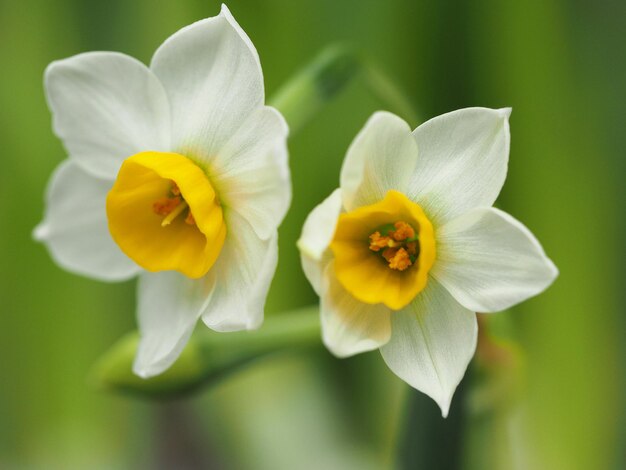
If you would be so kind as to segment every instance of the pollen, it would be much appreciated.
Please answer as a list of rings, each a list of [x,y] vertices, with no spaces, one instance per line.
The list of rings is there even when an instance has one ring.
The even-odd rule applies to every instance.
[[[377,252],[386,247],[387,247],[390,240],[390,238],[386,236],[381,236],[380,232],[377,231],[369,236],[370,242],[370,250]]]
[[[165,216],[161,224],[163,228],[169,225],[188,208],[188,205],[184,199],[178,186],[174,181],[173,181],[169,192],[170,194],[155,201],[152,206],[154,214]],[[195,220],[190,209],[184,220],[187,225],[195,225]]]
[[[415,230],[411,225],[404,221],[398,221],[393,224],[389,224],[382,227],[369,236],[369,248],[371,251],[378,252],[382,251],[381,255],[387,262],[389,268],[394,270],[403,271],[412,266],[416,260],[418,252],[418,244]]]
[[[397,248],[389,248],[385,251],[391,250],[395,250],[394,254],[388,253],[386,257],[384,252],[383,255],[388,262],[391,269],[394,269],[399,271],[403,271],[409,267],[413,264],[411,260],[407,251],[403,248],[395,249]]]
[[[153,203],[153,210],[155,214],[160,215],[167,216],[180,204],[182,199],[179,197],[172,197],[174,198],[166,197],[162,197]]]
[[[187,216],[185,219],[185,223],[189,225],[195,225],[195,219],[190,209]]]
[[[407,223],[403,221],[399,221],[394,224],[395,230],[392,235],[395,241],[404,241],[407,239],[414,238],[415,234],[415,230]]]

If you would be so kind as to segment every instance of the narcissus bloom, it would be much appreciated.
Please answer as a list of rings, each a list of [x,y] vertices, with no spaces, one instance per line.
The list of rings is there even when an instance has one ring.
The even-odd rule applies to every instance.
[[[49,183],[45,218],[35,231],[36,238],[46,244],[57,263],[70,271],[105,281],[121,281],[138,275],[138,319],[141,341],[133,370],[143,377],[157,374],[169,367],[181,352],[199,318],[212,330],[227,331],[258,328],[262,322],[264,301],[277,263],[277,229],[289,206],[291,194],[286,145],[287,125],[277,110],[264,105],[264,83],[257,50],[224,5],[219,15],[187,26],[166,40],[156,51],[149,67],[126,55],[109,52],[86,53],[50,64],[45,74],[45,87],[55,129],[70,157],[60,164]]]
[[[477,336],[476,312],[498,312],[543,291],[557,277],[557,270],[528,229],[509,215],[492,206],[505,180],[509,150],[509,109],[468,108],[442,115],[423,124],[412,132],[407,123],[393,114],[380,112],[373,115],[349,148],[341,173],[339,188],[313,210],[306,221],[298,244],[305,274],[320,297],[323,341],[332,353],[340,358],[379,348],[385,361],[394,373],[415,388],[431,396],[447,416],[452,396],[475,351]]]

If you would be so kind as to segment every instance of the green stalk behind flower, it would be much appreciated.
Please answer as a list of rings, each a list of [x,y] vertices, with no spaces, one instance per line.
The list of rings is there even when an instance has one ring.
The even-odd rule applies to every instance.
[[[375,66],[346,46],[330,46],[319,54],[309,65],[304,68],[290,80],[269,100],[269,104],[275,107],[283,114],[289,125],[291,137],[302,129],[324,106],[335,98],[353,82],[360,79],[372,94],[391,109],[399,113],[412,124],[418,123],[417,117],[401,91],[396,87],[392,81]]]
[[[155,398],[167,398],[193,391],[204,385],[212,385],[244,366],[278,351],[295,350],[319,344],[320,332],[318,307],[309,307],[269,317],[260,330],[236,332],[225,334],[204,330],[193,335],[180,357],[170,368],[160,375],[144,380],[132,372],[132,362],[136,352],[139,339],[137,331],[130,333],[119,340],[99,361],[92,372],[91,380],[95,388]]]

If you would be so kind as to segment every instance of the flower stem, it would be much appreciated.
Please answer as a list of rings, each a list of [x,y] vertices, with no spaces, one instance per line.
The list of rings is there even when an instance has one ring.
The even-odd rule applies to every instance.
[[[358,73],[361,67],[360,60],[348,49],[341,46],[331,46],[323,51],[308,65],[282,86],[268,103],[277,108],[284,116],[290,127],[290,131],[292,135],[302,129],[320,109],[346,87]]]
[[[441,411],[434,401],[424,394],[409,387],[406,396],[406,414],[399,424],[400,429],[397,434],[397,460],[394,468],[400,470],[420,468],[429,469],[454,470],[462,468],[463,435],[465,415],[465,396],[467,392],[467,384],[461,383],[455,394],[454,403],[447,418],[443,419],[441,415]]]
[[[384,103],[406,120],[412,128],[417,126],[420,123],[419,114],[415,112],[413,103],[412,105],[404,94],[387,75],[382,72],[375,64],[369,62],[365,64],[363,72],[365,82],[368,88],[380,101]]]
[[[177,361],[163,374],[147,379],[140,378],[131,371],[139,340],[138,332],[130,333],[118,341],[99,361],[92,372],[91,381],[97,388],[143,396],[150,398],[167,398],[187,393],[201,386],[213,384],[235,372],[246,365],[271,354],[320,345],[319,308],[316,306],[299,309],[268,317],[260,330],[229,333],[218,333],[203,329],[196,332]]]
[[[353,82],[359,78],[372,94],[392,110],[400,114],[412,124],[417,124],[417,117],[404,95],[393,83],[390,79],[371,63],[365,60],[351,49],[345,46],[330,46],[319,54],[314,60],[291,79],[269,100],[269,104],[277,108],[285,117],[290,127],[291,136],[299,131],[329,102],[337,96]]]

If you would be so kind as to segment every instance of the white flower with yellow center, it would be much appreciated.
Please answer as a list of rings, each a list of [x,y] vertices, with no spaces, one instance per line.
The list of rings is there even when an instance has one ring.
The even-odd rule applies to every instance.
[[[557,276],[557,270],[528,229],[512,217],[492,206],[505,180],[509,149],[509,109],[468,108],[442,115],[425,123],[412,132],[407,123],[391,113],[380,112],[373,115],[350,147],[342,168],[339,188],[313,210],[306,221],[298,244],[305,274],[320,297],[323,341],[336,356],[344,357],[379,348],[385,361],[394,373],[415,388],[431,396],[446,415],[454,392],[475,350],[477,337],[476,312],[498,312],[543,291]]]
[[[172,364],[184,347],[199,317],[212,330],[227,331],[258,328],[262,322],[264,301],[277,263],[277,229],[289,206],[291,194],[286,145],[288,129],[282,116],[274,109],[264,105],[264,83],[257,50],[224,5],[219,15],[191,24],[171,36],[156,50],[149,68],[129,56],[110,52],[85,53],[50,64],[45,74],[45,86],[55,129],[70,157],[58,167],[49,183],[45,218],[35,231],[35,237],[46,244],[57,263],[71,271],[104,281],[121,281],[138,275],[138,320],[141,339],[133,370],[144,378],[161,372]]]

